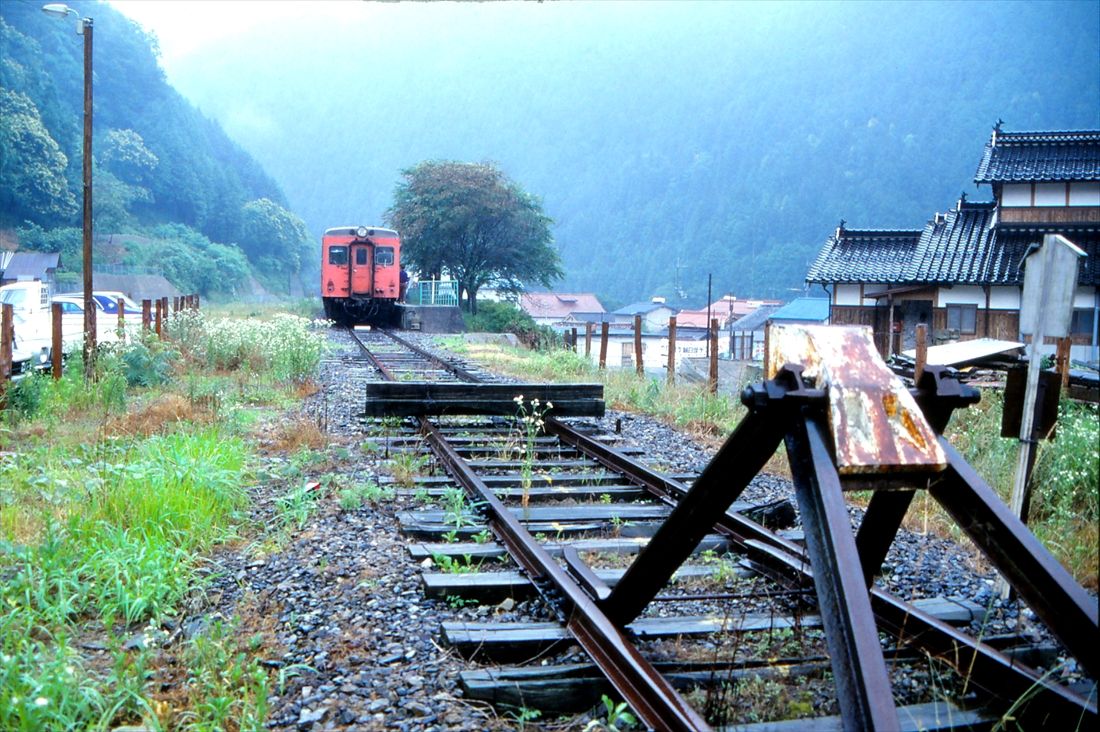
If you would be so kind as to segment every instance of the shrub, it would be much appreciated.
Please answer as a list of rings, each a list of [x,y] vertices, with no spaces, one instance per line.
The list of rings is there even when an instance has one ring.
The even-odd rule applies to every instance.
[[[544,348],[561,343],[561,337],[550,328],[538,325],[528,314],[514,305],[504,302],[479,302],[477,315],[467,313],[463,314],[466,330],[478,332],[512,332],[529,347]]]

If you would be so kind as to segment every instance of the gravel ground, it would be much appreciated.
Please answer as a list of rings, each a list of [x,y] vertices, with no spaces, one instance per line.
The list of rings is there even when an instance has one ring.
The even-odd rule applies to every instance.
[[[511,729],[517,726],[484,706],[463,700],[456,680],[465,663],[437,645],[440,625],[444,619],[484,616],[493,608],[455,610],[445,604],[422,598],[418,566],[405,551],[394,514],[405,507],[401,499],[344,511],[334,496],[324,496],[301,532],[294,532],[270,551],[223,550],[215,559],[216,576],[205,613],[239,614],[245,631],[264,633],[265,663],[277,671],[283,683],[273,685],[269,726],[274,729],[459,730]],[[963,596],[994,609],[993,629],[1019,628],[1037,634],[1027,611],[1017,615],[1014,604],[991,600],[990,574],[974,574],[975,563],[969,554],[950,542],[903,531],[886,561],[891,569],[882,583],[905,597]],[[379,474],[379,459],[356,448],[365,428],[355,416],[372,369],[358,358],[348,335],[332,333],[335,349],[321,364],[322,391],[307,400],[303,411],[326,426],[332,443],[329,469],[365,481]],[[648,451],[648,460],[671,472],[701,471],[713,451],[676,431],[643,416],[611,412],[599,424],[611,432],[619,420],[624,438]],[[253,488],[255,524],[273,526],[277,512],[275,500],[287,487],[265,484]],[[757,501],[794,496],[788,481],[762,475],[746,490],[745,499]],[[523,603],[504,613],[507,620],[544,617],[538,603]],[[587,720],[577,717],[570,728],[582,728]],[[861,513],[853,508],[853,525]]]

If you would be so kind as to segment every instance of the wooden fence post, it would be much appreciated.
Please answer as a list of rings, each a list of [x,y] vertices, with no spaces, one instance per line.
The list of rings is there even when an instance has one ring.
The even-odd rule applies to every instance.
[[[3,304],[0,314],[0,405],[6,404],[5,394],[11,376],[12,362],[14,315],[12,304]]]
[[[575,353],[577,353],[577,344],[578,332],[576,326],[571,329],[571,350]]]
[[[162,333],[163,311],[164,300],[160,298],[156,299],[155,316],[155,331],[158,337],[163,337]]]
[[[587,321],[585,329],[585,356],[586,360],[590,360],[591,355],[591,351],[593,327],[593,323]]]
[[[718,319],[712,318],[708,335],[709,341],[709,367],[708,382],[709,390],[712,394],[717,392],[718,378]]]
[[[634,345],[636,373],[640,376],[644,375],[644,369],[642,349],[642,338],[641,334],[642,324],[642,319],[641,315],[635,315],[634,320]]]
[[[152,305],[151,300],[147,299],[142,299],[142,328],[146,331],[150,329],[152,320],[152,313],[151,315]]]
[[[200,296],[197,292],[193,297],[194,298],[193,303],[193,307],[196,311],[200,309]]]
[[[599,358],[599,370],[605,370],[606,366],[609,326],[608,322],[605,321],[601,323],[601,336]]]
[[[51,367],[54,380],[58,380],[62,377],[63,337],[62,339],[63,332],[62,328],[63,320],[62,307],[60,303],[52,303],[51,308]]]
[[[1056,368],[1061,377],[1061,389],[1066,389],[1068,385],[1070,368],[1070,357],[1072,341],[1070,336],[1066,336],[1058,339],[1057,343],[1056,364]]]
[[[118,315],[118,331],[120,337],[125,333],[125,309],[123,300],[119,298],[117,299]]]
[[[920,379],[927,362],[927,335],[928,327],[926,323],[921,323],[916,326],[916,356],[914,374],[914,386],[918,383]]]
[[[669,317],[668,340],[668,346],[667,375],[666,373],[667,383],[671,385],[675,383],[676,347],[676,336],[677,320],[675,315]]]

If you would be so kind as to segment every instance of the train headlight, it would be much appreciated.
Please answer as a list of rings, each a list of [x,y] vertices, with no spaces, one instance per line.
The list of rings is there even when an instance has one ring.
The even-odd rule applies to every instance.
[[[334,285],[333,281],[330,280],[327,284],[327,291],[330,292],[334,291]]]
[[[367,228],[364,226],[359,226],[356,230],[356,236],[360,238],[364,238],[367,236],[368,232]]]

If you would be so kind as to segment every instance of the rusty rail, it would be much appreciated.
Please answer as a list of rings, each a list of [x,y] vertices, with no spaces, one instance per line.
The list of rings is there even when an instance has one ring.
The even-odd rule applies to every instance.
[[[875,492],[857,536],[850,529],[841,491],[877,464],[865,454],[866,444],[846,444],[853,474],[842,478],[827,429],[830,399],[839,399],[842,413],[859,400],[819,375],[812,389],[803,381],[802,368],[787,366],[772,379],[742,394],[749,413],[690,489],[557,420],[546,418],[547,432],[608,468],[619,472],[674,509],[612,591],[572,552],[563,552],[566,568],[559,565],[427,419],[420,418],[420,429],[447,472],[485,507],[491,530],[560,614],[567,629],[647,726],[659,729],[707,729],[707,725],[622,633],[625,626],[645,609],[708,532],[717,530],[764,572],[799,591],[815,587],[832,663],[844,728],[894,730],[899,724],[877,631],[887,632],[905,644],[943,660],[1023,722],[1043,725],[1055,720],[1097,721],[1097,705],[1001,653],[871,584],[917,489],[929,489],[1091,674],[1096,675],[1097,620],[1096,605],[1017,520],[1006,515],[993,493],[940,436],[954,409],[972,402],[976,397],[936,367],[927,368],[917,389],[899,396],[885,381],[878,384],[883,404],[913,405],[913,417],[927,420],[925,428],[901,421],[902,436],[886,446],[897,461],[880,480],[902,490]],[[782,441],[786,441],[807,541],[806,550],[728,509]],[[906,434],[931,435],[918,455],[903,443]],[[388,334],[441,367],[439,358]],[[463,369],[447,368],[461,378],[477,379]]]

